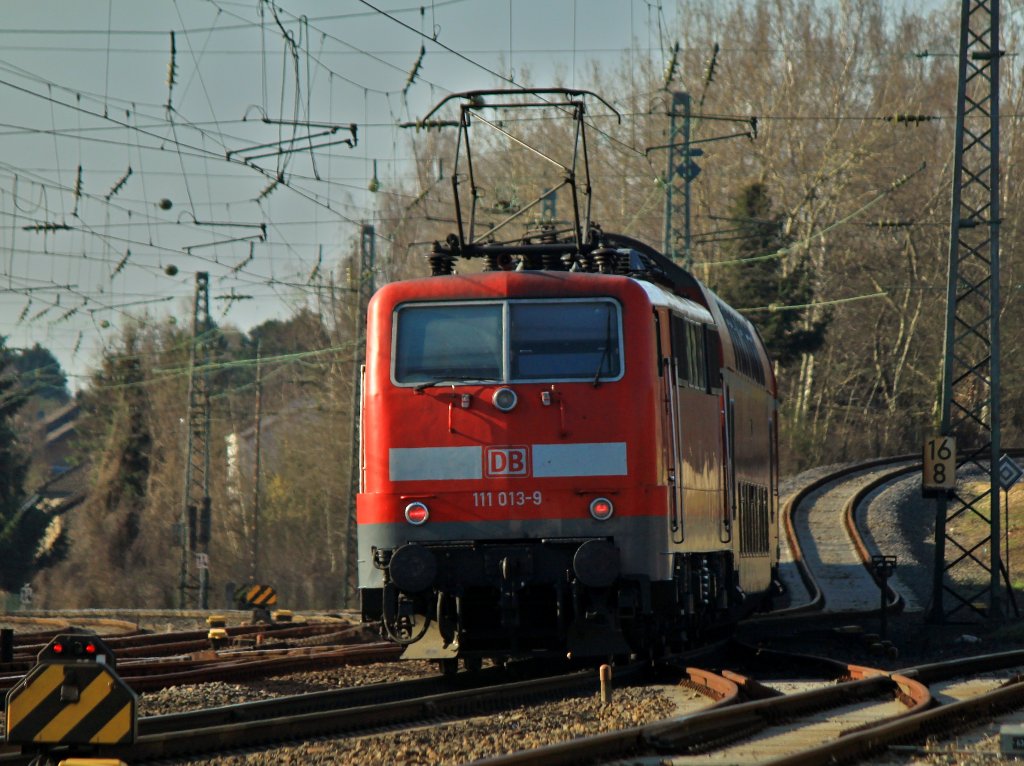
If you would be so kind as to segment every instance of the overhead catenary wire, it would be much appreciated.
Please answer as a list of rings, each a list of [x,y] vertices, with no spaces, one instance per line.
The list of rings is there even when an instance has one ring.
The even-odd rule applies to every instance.
[[[210,192],[194,186],[190,209],[201,216],[211,217],[215,205],[222,205],[216,211],[233,220],[245,220],[248,208],[240,207],[259,196],[261,189],[271,187],[275,196],[266,203],[265,208],[273,242],[258,246],[254,259],[252,246],[246,249],[244,244],[212,259],[202,260],[197,263],[218,267],[221,275],[232,275],[225,283],[225,288],[232,286],[248,291],[256,284],[265,295],[271,289],[294,290],[300,294],[313,295],[309,291],[299,292],[307,285],[312,262],[306,247],[322,244],[332,245],[329,236],[322,236],[335,209],[354,223],[363,219],[370,209],[367,205],[339,203],[342,187],[337,174],[320,179],[306,167],[293,163],[284,174],[269,161],[261,170],[224,163],[217,155],[219,148],[230,148],[240,145],[231,134],[246,133],[235,129],[238,121],[218,119],[229,115],[220,114],[210,115],[215,119],[199,121],[196,116],[204,116],[199,93],[193,92],[192,98],[198,100],[200,114],[173,114],[173,124],[152,114],[152,109],[163,104],[153,104],[135,109],[135,101],[118,99],[124,94],[115,86],[116,80],[109,83],[105,81],[96,101],[79,100],[77,95],[57,98],[58,103],[70,102],[82,104],[95,113],[108,112],[110,116],[119,117],[115,110],[117,104],[131,105],[130,117],[127,108],[123,124],[106,123],[102,128],[89,124],[79,129],[59,120],[46,128],[51,136],[104,137],[116,135],[96,131],[123,131],[108,146],[121,146],[132,153],[131,161],[120,164],[108,179],[97,175],[96,167],[90,162],[84,162],[83,178],[86,191],[92,190],[92,196],[76,196],[66,191],[71,180],[68,170],[68,146],[61,137],[60,150],[64,163],[48,173],[51,179],[58,173],[63,173],[63,183],[53,187],[43,208],[54,214],[65,201],[70,213],[72,198],[85,216],[87,228],[75,229],[66,235],[52,236],[27,243],[25,237],[36,235],[21,228],[18,223],[34,225],[37,221],[14,221],[9,218],[3,221],[11,224],[10,233],[12,239],[16,231],[21,245],[30,244],[12,251],[12,257],[16,257],[16,267],[7,269],[5,276],[16,276],[24,270],[19,253],[37,248],[56,283],[63,282],[65,273],[75,276],[77,270],[69,268],[69,262],[78,257],[83,286],[79,286],[80,292],[90,296],[103,295],[94,288],[98,282],[108,282],[127,273],[133,280],[144,274],[152,276],[153,285],[165,285],[169,291],[179,292],[184,290],[184,276],[171,283],[166,280],[162,267],[178,260],[181,247],[167,246],[181,239],[179,233],[188,235],[180,244],[202,240],[203,234],[192,227],[152,215],[156,210],[154,204],[163,194],[166,181],[175,178],[209,184],[216,178],[220,168],[233,168],[252,174],[255,183],[250,193],[237,195],[235,199],[213,198],[219,191]],[[198,76],[198,72],[190,72],[189,56],[193,54],[197,70],[202,63],[202,74],[208,77],[212,67],[223,65],[223,61],[212,62],[207,58],[215,49],[225,47],[220,43],[229,39],[223,32],[234,30],[252,30],[256,35],[261,27],[253,12],[244,22],[234,24],[235,18],[245,13],[246,4],[215,2],[209,4],[214,21],[208,25],[191,23],[189,19],[182,19],[174,25],[177,32],[179,80],[175,87],[175,107],[182,107],[181,99],[190,75]],[[334,50],[324,51],[323,36],[318,37],[318,27],[329,35],[334,31],[334,36],[325,38],[341,40],[350,35],[339,34],[328,26],[330,19],[344,17],[348,18],[360,14],[339,14],[331,16],[311,16],[305,19],[294,16],[281,3],[277,4],[281,24],[293,33],[300,45],[303,69],[302,99],[306,113],[315,102],[311,83],[317,72],[317,60],[344,74],[353,73],[337,63],[339,59],[331,58],[345,42],[332,43],[326,47]],[[303,236],[294,228],[287,230],[288,237],[284,235],[283,227],[302,227],[302,220],[317,220],[314,216],[300,214],[289,216],[292,220],[283,220],[282,213],[286,204],[297,202],[286,190],[282,182],[291,184],[294,189],[313,197],[317,217],[326,210],[312,236]],[[116,65],[117,50],[128,39],[123,35],[128,30],[112,28],[109,23],[105,29],[97,30],[104,44],[103,49]],[[113,200],[126,203],[120,206],[100,208],[102,196],[114,187],[118,176],[129,166],[135,167],[136,173],[129,186],[113,195]],[[417,63],[415,53],[405,49],[406,58],[397,64],[391,61],[389,71],[394,73],[395,83],[400,86],[409,73],[411,64]],[[359,40],[360,52],[346,49],[345,53],[364,62],[382,65],[387,59],[370,49],[376,47]],[[161,177],[156,173],[165,172],[162,158],[152,152],[174,153],[179,160],[185,158],[186,169]],[[448,61],[455,56],[421,37],[418,46],[421,50],[430,49],[430,56],[444,55]],[[167,45],[155,42],[161,34],[166,41],[167,28],[160,30],[148,30],[147,39],[166,56]],[[275,27],[271,36],[273,56],[288,55],[280,41],[279,30]],[[403,220],[406,214],[398,216],[373,210],[370,214],[374,221]],[[452,84],[444,78],[435,78],[434,84],[422,79],[421,71],[414,80],[425,88]],[[132,295],[134,291],[123,292],[131,285],[130,280],[119,278],[115,281],[119,294]],[[658,4],[656,10],[660,34],[666,39],[662,8]],[[48,95],[73,94],[75,89],[47,91],[45,87],[32,86]],[[427,38],[440,36],[432,18],[425,29]],[[331,162],[345,162],[344,152],[328,153]],[[135,152],[147,155],[147,167],[136,161]],[[566,49],[566,53],[584,53],[589,49],[573,45],[573,51]],[[403,12],[423,14],[420,6],[410,7]],[[36,219],[62,222],[57,216],[48,217],[41,214]],[[93,122],[84,112],[76,112],[80,121]],[[415,203],[421,195],[409,194],[404,198]],[[168,135],[168,127],[178,126],[178,135]],[[403,9],[387,9],[392,16],[402,14]],[[451,3],[439,2],[431,4],[431,10]],[[473,57],[473,50],[454,45],[467,54]],[[149,131],[150,135],[139,134],[131,126]],[[376,10],[368,10],[363,17],[379,15]],[[233,275],[232,267],[241,263],[243,268]],[[342,93],[343,86],[339,84],[339,104],[344,100]],[[644,47],[629,45],[629,50],[643,51]],[[365,184],[354,183],[352,190],[364,188]],[[55,106],[58,118],[62,117],[61,106]],[[363,56],[372,52],[380,61]],[[377,157],[381,163],[393,161],[385,157]],[[135,271],[138,264],[144,264],[145,271]],[[413,213],[417,221],[421,211],[418,207]],[[159,95],[155,87],[149,101]],[[388,168],[387,172],[397,176],[401,173]],[[398,190],[389,188],[387,193],[397,195]],[[511,61],[513,48],[510,36],[509,48]],[[193,86],[194,92],[201,81],[195,79]],[[189,37],[195,44],[194,50],[187,42]],[[729,50],[729,46],[723,46],[723,57]],[[406,158],[395,158],[394,162],[407,161]],[[438,213],[436,208],[422,212]],[[108,235],[121,236],[121,242]],[[266,3],[257,3],[258,8],[266,7]],[[258,76],[257,68],[253,67],[254,78]],[[428,74],[436,71],[432,63]],[[387,123],[378,123],[378,127],[387,127]],[[428,205],[436,205],[432,196]],[[68,33],[83,31],[67,29]],[[271,283],[264,287],[262,280]],[[108,295],[108,302],[116,302]],[[437,20],[444,21],[439,13]],[[521,47],[518,51],[530,51]],[[364,78],[356,75],[356,81]],[[204,169],[201,163],[209,163]]]
[[[839,219],[791,244],[769,253],[724,260],[712,261],[706,261],[696,265],[707,269],[724,266],[748,263],[780,258],[798,249],[806,247],[814,240],[820,238],[827,233],[851,221],[876,205],[925,169],[926,164],[922,163],[916,170],[899,177],[880,193],[858,208]]]

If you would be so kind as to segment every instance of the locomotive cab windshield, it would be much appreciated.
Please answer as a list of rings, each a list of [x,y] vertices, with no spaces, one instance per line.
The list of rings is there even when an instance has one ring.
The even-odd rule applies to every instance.
[[[395,385],[420,387],[449,382],[453,384],[586,381],[593,382],[618,380],[623,376],[620,305],[610,298],[565,301],[514,300],[487,302],[405,304],[396,309],[393,378]]]

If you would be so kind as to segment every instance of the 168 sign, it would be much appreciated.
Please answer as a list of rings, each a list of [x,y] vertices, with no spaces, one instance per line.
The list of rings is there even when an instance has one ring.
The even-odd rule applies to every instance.
[[[925,494],[952,491],[956,485],[956,442],[954,437],[950,436],[928,438],[924,444],[922,488]]]

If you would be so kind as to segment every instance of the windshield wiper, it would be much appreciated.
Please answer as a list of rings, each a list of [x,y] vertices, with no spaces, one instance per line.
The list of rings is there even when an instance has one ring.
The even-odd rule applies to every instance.
[[[463,384],[472,384],[499,383],[500,381],[494,378],[460,378],[446,377],[422,382],[414,386],[414,391],[421,392],[426,389],[444,384],[456,385]]]
[[[612,337],[611,324],[611,311],[606,312],[606,334],[604,350],[600,358],[592,383],[593,387],[598,387],[601,373],[606,359],[610,361]]]

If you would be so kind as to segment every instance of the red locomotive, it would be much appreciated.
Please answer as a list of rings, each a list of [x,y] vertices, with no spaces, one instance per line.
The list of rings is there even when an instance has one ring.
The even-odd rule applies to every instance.
[[[772,587],[778,560],[776,387],[770,361],[754,327],[685,270],[636,240],[603,232],[588,223],[563,240],[552,236],[482,244],[461,231],[433,249],[431,277],[386,285],[373,296],[367,318],[367,352],[362,401],[361,491],[357,499],[359,570],[363,618],[380,621],[386,635],[408,646],[404,656],[476,663],[482,658],[554,653],[581,656],[625,655],[680,646],[713,625],[731,622],[757,607]],[[455,274],[458,258],[482,258],[482,273]]]

